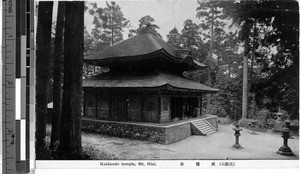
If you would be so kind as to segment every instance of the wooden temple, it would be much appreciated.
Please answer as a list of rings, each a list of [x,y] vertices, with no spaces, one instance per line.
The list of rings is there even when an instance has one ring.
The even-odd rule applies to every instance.
[[[102,51],[85,56],[85,62],[94,65],[109,68],[109,71],[92,77],[87,77],[83,80],[84,98],[84,117],[102,120],[142,122],[163,123],[167,123],[176,118],[182,119],[184,117],[201,117],[202,113],[202,98],[203,94],[217,92],[218,90],[188,79],[182,75],[184,71],[203,70],[207,66],[191,58],[186,50],[180,50],[159,38],[154,30],[147,26],[136,35]]]

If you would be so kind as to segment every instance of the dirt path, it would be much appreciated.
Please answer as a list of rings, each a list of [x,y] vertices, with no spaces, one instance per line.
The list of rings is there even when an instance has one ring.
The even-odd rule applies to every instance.
[[[93,146],[94,150],[102,154],[107,154],[106,159],[112,158],[117,159],[193,159],[295,159],[299,159],[299,136],[289,140],[289,145],[293,151],[297,155],[293,157],[282,156],[276,153],[276,152],[282,144],[283,140],[279,134],[261,133],[254,135],[250,133],[252,131],[244,129],[240,138],[240,143],[244,149],[238,150],[231,147],[234,143],[233,129],[232,125],[225,126],[220,124],[218,132],[207,136],[191,136],[185,139],[175,143],[167,145],[163,145],[144,141],[131,140],[127,139],[87,133],[83,133],[83,146]]]

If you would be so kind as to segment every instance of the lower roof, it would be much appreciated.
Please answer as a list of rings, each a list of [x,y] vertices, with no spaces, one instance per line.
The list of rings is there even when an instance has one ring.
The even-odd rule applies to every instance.
[[[202,92],[211,93],[216,92],[219,90],[188,79],[182,76],[164,73],[156,73],[145,75],[126,75],[122,74],[118,75],[114,75],[107,73],[102,74],[97,76],[88,77],[83,80],[83,87],[104,88],[156,88],[161,87],[168,86],[172,87],[172,90],[189,90],[197,92]]]

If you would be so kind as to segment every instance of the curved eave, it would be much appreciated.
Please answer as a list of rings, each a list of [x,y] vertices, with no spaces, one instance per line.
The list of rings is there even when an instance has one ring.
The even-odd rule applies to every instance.
[[[166,89],[172,91],[177,91],[206,93],[213,93],[218,92],[218,89],[213,88],[194,81],[190,80],[186,78],[169,74],[159,73],[157,74],[147,75],[143,76],[123,75],[112,76],[108,75],[101,75],[94,77],[84,79],[83,83],[83,87],[88,88],[139,88],[148,89],[161,88]]]
[[[112,57],[103,59],[89,59],[85,58],[83,62],[98,66],[111,67],[116,65],[120,66],[129,62],[132,64],[132,62],[135,63],[139,64],[141,62],[153,61],[157,61],[161,58],[165,59],[166,60],[171,63],[181,64],[184,71],[193,70],[201,70],[206,68],[207,66],[197,61],[192,59],[190,56],[186,56],[185,58],[177,57],[174,56],[167,51],[163,48],[162,49],[146,54],[135,56],[116,57]]]
[[[194,93],[216,93],[220,90],[218,89],[202,90],[192,89],[180,88],[175,86],[169,85],[171,84],[167,84],[165,85],[164,85],[168,90],[173,91],[187,92]]]
[[[154,90],[164,90],[176,92],[180,92],[194,94],[214,94],[218,92],[219,90],[220,89],[209,90],[205,90],[189,89],[176,87],[169,84],[163,84],[163,85],[151,87],[106,87],[88,86],[84,86],[85,89],[99,89],[97,88],[106,89],[118,89],[116,90],[125,89],[137,89]]]

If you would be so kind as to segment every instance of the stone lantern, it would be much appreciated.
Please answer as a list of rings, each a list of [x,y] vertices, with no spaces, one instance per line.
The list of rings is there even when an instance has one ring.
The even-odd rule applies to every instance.
[[[238,126],[240,125],[236,125],[236,127],[232,129],[236,132],[234,133],[235,137],[235,144],[232,146],[237,149],[241,149],[242,147],[239,143],[239,136],[241,136],[240,131],[242,131],[242,129]]]
[[[287,126],[289,125],[286,125],[282,130],[282,137],[284,141],[283,140],[283,144],[277,152],[279,154],[287,156],[294,156],[294,154],[288,145],[288,140],[291,136],[289,128]]]

